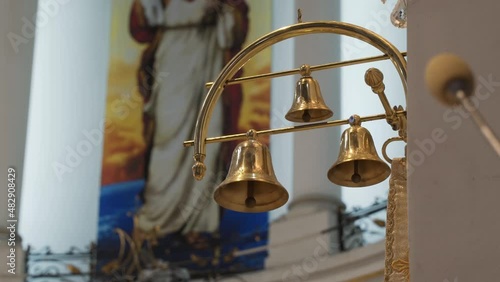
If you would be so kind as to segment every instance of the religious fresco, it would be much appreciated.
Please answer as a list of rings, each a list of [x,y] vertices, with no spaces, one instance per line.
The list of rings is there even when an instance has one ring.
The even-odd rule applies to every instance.
[[[214,188],[225,178],[233,148],[237,142],[207,145],[207,177],[202,181],[195,181],[191,174],[192,148],[183,148],[183,141],[192,139],[197,114],[207,90],[205,83],[215,79],[225,63],[248,43],[271,31],[271,1],[218,0],[113,0],[106,120],[99,219],[98,250],[98,273],[105,275],[137,275],[160,269],[187,271],[191,277],[203,277],[220,273],[249,271],[263,268],[266,253],[249,251],[243,256],[238,252],[267,244],[268,213],[244,214],[222,209],[212,199]],[[270,81],[227,86],[214,112],[209,129],[209,136],[242,132],[251,129],[269,129]],[[245,65],[236,76],[270,72],[270,50],[266,50]]]

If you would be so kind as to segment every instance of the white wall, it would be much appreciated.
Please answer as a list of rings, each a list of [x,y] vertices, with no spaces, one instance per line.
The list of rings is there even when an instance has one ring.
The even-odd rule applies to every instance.
[[[471,119],[465,114],[463,118],[458,109],[454,111],[444,107],[427,94],[424,81],[425,64],[433,56],[443,51],[455,52],[471,65],[477,81],[476,95],[479,95],[479,108],[496,133],[500,135],[500,74],[498,48],[500,41],[498,18],[500,2],[493,0],[478,1],[454,0],[436,1],[413,1],[409,11],[408,45],[409,49],[409,133],[408,158],[415,171],[410,168],[409,175],[410,255],[412,281],[461,281],[498,281],[500,276],[500,223],[499,219],[500,209],[498,202],[500,198],[500,160],[481,135]]]
[[[0,150],[1,170],[0,177],[2,185],[0,191],[0,261],[0,281],[7,282],[23,281],[24,258],[21,243],[21,237],[12,229],[7,229],[11,224],[15,224],[18,230],[18,222],[7,222],[8,219],[13,220],[18,219],[18,213],[21,206],[21,194],[24,174],[23,167],[26,136],[26,129],[30,91],[34,38],[34,31],[27,26],[26,22],[32,22],[33,17],[36,13],[37,1],[12,1],[0,1],[0,73],[1,101],[0,106],[1,120],[0,124],[1,140]],[[8,187],[7,172],[9,167],[15,168],[15,198],[9,198],[15,200],[16,218],[11,218],[8,210],[7,199]],[[12,256],[11,251],[15,247],[15,263],[9,267],[7,263],[12,261],[6,256]],[[16,275],[7,272],[14,266]],[[13,238],[14,241],[6,241]],[[13,242],[17,245],[12,246]]]
[[[5,188],[2,193],[7,193],[7,171],[8,167],[16,168],[17,200],[17,207],[20,208],[20,201],[22,183],[25,139],[30,89],[34,40],[34,31],[27,27],[26,21],[33,23],[33,17],[36,13],[36,1],[25,2],[11,1],[0,1],[0,80],[2,101],[0,104],[2,116],[1,120],[2,144],[0,151],[1,167],[1,180]],[[0,233],[6,232],[5,227],[7,216],[7,194],[2,194],[0,206]]]
[[[61,1],[39,0],[39,23],[37,27],[27,141],[23,198],[23,205],[21,213],[21,233],[26,243],[38,248],[48,245],[57,251],[67,250],[70,246],[83,247],[96,240],[97,232],[97,221],[102,149],[102,141],[98,139],[104,119],[104,106],[106,94],[111,1],[90,0],[82,1],[71,0]],[[95,132],[94,137],[89,137],[89,132]]]

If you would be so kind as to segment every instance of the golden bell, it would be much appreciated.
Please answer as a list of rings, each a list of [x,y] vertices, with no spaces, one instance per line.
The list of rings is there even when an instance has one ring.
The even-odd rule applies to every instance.
[[[310,68],[308,65],[302,65],[300,69],[302,77],[297,83],[295,92],[294,101],[291,108],[285,116],[286,119],[293,122],[312,122],[321,121],[330,118],[333,114],[333,113],[324,102],[318,81],[312,78]]]
[[[391,172],[389,167],[378,155],[371,135],[368,130],[361,126],[360,117],[354,114],[349,120],[351,127],[343,132],[341,141],[341,145],[338,159],[333,165],[328,172],[328,177],[330,181],[341,186],[354,187],[361,187],[373,185],[383,181],[389,176]]]
[[[231,162],[227,177],[216,189],[214,194],[214,198],[217,203],[224,208],[240,212],[252,213],[253,212],[266,212],[280,207],[288,201],[289,196],[287,191],[278,181],[274,173],[269,148],[255,139],[255,131],[252,130],[248,132],[249,139],[237,145],[233,153]]]

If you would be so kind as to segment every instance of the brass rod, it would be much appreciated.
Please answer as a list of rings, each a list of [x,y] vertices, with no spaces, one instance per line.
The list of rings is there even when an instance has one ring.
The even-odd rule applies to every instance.
[[[257,135],[261,136],[279,134],[302,131],[337,126],[349,124],[349,119],[344,119],[342,120],[337,120],[317,123],[309,124],[287,127],[257,131]],[[210,137],[205,139],[206,143],[212,143],[225,142],[243,139],[247,138],[247,133],[237,133],[239,134],[234,134],[215,137]],[[370,115],[372,116],[361,117],[361,122],[371,121],[385,119],[387,114],[380,114],[378,115]],[[190,140],[183,143],[184,147],[190,147],[194,145],[194,140]],[[399,116],[400,115],[406,115],[406,111],[397,111],[395,114]]]
[[[389,55],[383,55],[379,56],[369,57],[364,58],[332,63],[317,65],[310,67],[311,71],[316,71],[342,67],[360,64],[372,62],[385,60],[389,59]],[[273,78],[286,76],[296,74],[300,74],[300,68],[296,68],[290,70],[256,75],[237,78],[227,81],[225,85],[230,85],[239,84],[250,81],[262,79],[267,78]],[[207,82],[205,85],[206,88],[210,88],[213,84],[213,82]],[[402,56],[407,56],[407,52],[402,52]]]

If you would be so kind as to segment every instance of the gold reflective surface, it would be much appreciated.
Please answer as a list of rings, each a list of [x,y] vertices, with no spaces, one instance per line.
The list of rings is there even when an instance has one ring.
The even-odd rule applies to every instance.
[[[391,177],[389,181],[389,191],[387,209],[386,246],[385,269],[385,282],[406,282],[410,281],[409,246],[409,233],[408,210],[407,169],[407,165],[406,158],[395,158],[392,163],[392,168]]]
[[[254,139],[250,139],[239,144],[233,152],[232,158],[227,177],[216,189],[214,196],[215,201],[221,206],[228,209],[240,212],[266,212],[280,207],[288,201],[289,195],[285,188],[280,184],[275,175],[268,147]]]
[[[325,103],[321,93],[319,82],[310,76],[311,72],[309,66],[303,65],[301,68],[301,72],[302,76],[297,83],[293,103],[285,118],[290,121],[295,122],[312,122],[321,121],[329,118],[334,114]]]
[[[333,183],[344,186],[351,187],[363,187],[376,184],[386,179],[390,174],[390,168],[378,155],[371,135],[368,130],[360,125],[359,116],[356,116],[357,120],[353,123],[350,128],[345,130],[342,135],[339,155],[336,163],[332,166],[328,172],[328,177]]]

